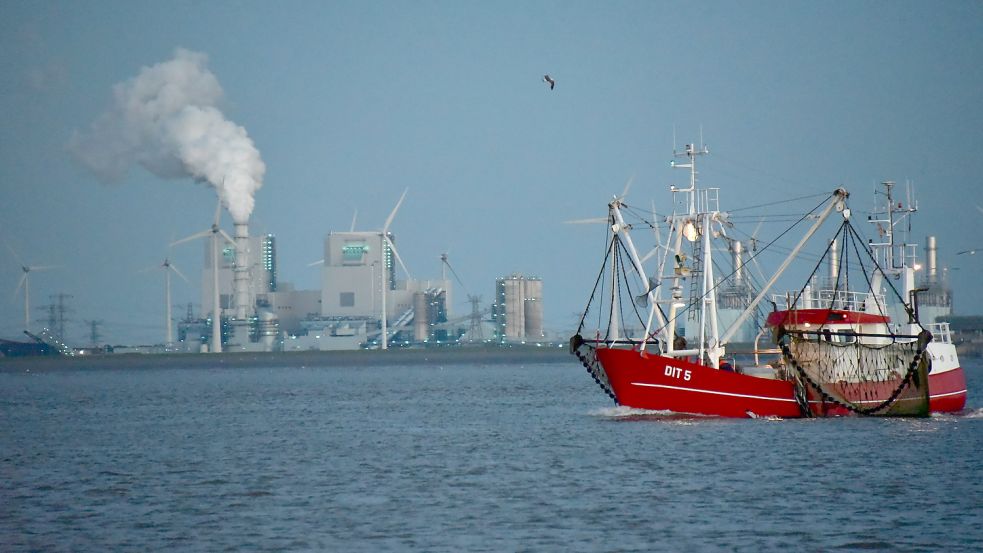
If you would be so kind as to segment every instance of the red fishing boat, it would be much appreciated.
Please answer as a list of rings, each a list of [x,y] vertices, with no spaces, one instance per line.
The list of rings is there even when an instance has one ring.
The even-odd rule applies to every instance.
[[[629,221],[638,212],[618,196],[609,204],[607,252],[589,304],[570,348],[602,389],[618,404],[637,409],[729,417],[800,417],[845,415],[924,416],[932,412],[957,412],[966,406],[966,383],[946,322],[921,323],[918,314],[918,294],[924,290],[915,287],[915,249],[909,244],[894,244],[894,225],[916,211],[894,203],[891,183],[885,183],[886,207],[867,218],[880,229],[878,241],[863,238],[853,226],[846,190],[838,189],[798,221],[810,227],[763,285],[749,286],[742,256],[743,243],[728,235],[733,228],[728,214],[718,208],[719,188],[697,188],[696,158],[709,153],[707,149],[688,144],[673,167],[689,170],[689,188],[673,188],[673,214]],[[803,287],[795,292],[768,295],[771,288],[791,264],[798,260],[808,242],[837,213],[840,225]],[[630,231],[644,227],[654,228],[658,245],[649,255],[639,256]],[[741,355],[727,350],[755,319],[760,321],[750,350]],[[718,276],[712,253],[723,246],[734,255],[733,273]],[[587,316],[597,314],[598,326],[593,332],[586,330]],[[654,257],[656,267],[650,274],[643,263]],[[762,248],[752,247],[755,256],[776,243],[775,239]],[[818,277],[819,268],[828,265],[829,276]],[[658,231],[662,224],[670,230],[664,239]]]

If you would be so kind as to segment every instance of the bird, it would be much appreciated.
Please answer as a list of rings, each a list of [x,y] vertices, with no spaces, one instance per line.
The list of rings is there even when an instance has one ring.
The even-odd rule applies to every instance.
[[[550,89],[553,90],[555,86],[555,79],[551,78],[549,74],[545,74],[543,78],[544,82],[548,83],[550,85]]]

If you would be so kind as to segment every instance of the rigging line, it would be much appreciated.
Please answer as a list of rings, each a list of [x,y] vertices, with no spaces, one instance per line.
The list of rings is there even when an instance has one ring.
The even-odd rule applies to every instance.
[[[787,203],[789,203],[819,197],[826,197],[830,195],[827,193],[820,193],[818,194],[813,194],[785,200],[780,200],[772,202],[739,208],[728,210],[729,213],[754,209]]]
[[[886,282],[896,297],[901,303],[909,317],[910,318],[914,319],[914,314],[913,307],[908,305],[907,301],[901,295],[887,276],[877,262],[870,251],[865,248],[863,248],[874,265],[885,277],[882,281]],[[916,323],[924,330],[925,329],[920,320],[916,319]],[[859,240],[859,234],[855,237]],[[860,261],[862,268],[863,266],[862,261]]]
[[[790,219],[799,217],[802,213],[772,213],[764,214],[754,213],[735,215],[730,211],[728,211],[729,216],[728,220],[749,221],[776,222],[785,219]]]
[[[651,221],[646,218],[646,216],[641,215],[633,208],[626,204],[622,204],[622,212],[633,216],[638,219],[638,221],[646,225],[650,228],[654,228],[658,224],[656,220]],[[646,210],[646,215],[653,215],[660,217],[664,220],[666,216],[657,212],[653,213]]]
[[[867,269],[863,262],[859,252],[863,249],[870,257],[873,262],[875,267],[886,277],[884,279],[893,290],[893,286],[883,273],[879,266],[866,248],[859,248],[856,243],[857,237],[851,234],[850,239],[856,253],[857,261],[860,265],[861,271],[876,305],[880,316],[885,317],[889,317],[885,312],[886,306],[886,297],[883,307],[877,299],[877,292],[873,286],[870,278],[867,273]],[[892,343],[896,342],[897,338],[894,332],[889,325],[888,330],[892,338]],[[872,345],[872,349],[884,349],[875,347]],[[896,291],[894,292],[898,295]]]
[[[609,302],[608,323],[605,332],[605,343],[609,340],[611,333],[611,323],[614,313],[616,290],[618,283],[616,275],[617,273],[617,253],[612,258],[612,282]],[[616,248],[619,241],[618,235],[614,233],[612,240],[612,249]]]
[[[789,227],[770,242],[756,252],[755,254],[748,258],[748,263],[773,245],[776,241],[780,239],[825,204],[833,199],[833,196],[826,194],[827,198],[822,202],[814,207],[812,210],[805,214],[795,223]],[[682,309],[678,311],[676,316],[664,326],[659,329],[660,331],[671,322],[677,320],[680,316],[689,311],[693,304],[691,301]],[[718,288],[723,281],[722,280],[708,289],[701,299]]]
[[[606,267],[613,243],[606,248],[607,250],[602,265],[586,307],[580,321],[577,331],[578,335],[582,329],[591,305],[592,304],[599,285],[603,286],[602,280],[604,275],[606,272]],[[604,242],[608,243],[607,236]],[[600,328],[600,323],[598,323],[598,328]]]
[[[814,268],[802,287],[796,294],[788,308],[793,310],[798,304],[799,300],[804,294],[806,288],[809,287],[810,283],[822,264],[822,262],[832,247],[833,241],[830,241],[824,254]],[[843,230],[843,225],[848,224],[845,219],[839,231],[837,233],[837,237]],[[826,312],[832,312],[832,302]],[[825,326],[826,322],[824,322],[819,328]]]
[[[625,285],[626,291],[629,295],[629,298],[637,319],[640,325],[644,328],[645,324],[641,316],[638,311],[637,306],[634,300],[634,295],[631,290],[629,285],[627,272],[623,270],[623,274],[622,274]],[[625,252],[619,250],[619,257]],[[621,262],[621,266],[624,267],[624,261],[622,258]],[[624,324],[624,320],[622,317],[622,321]]]
[[[833,196],[827,194],[827,198],[822,202],[813,208],[812,210],[805,214],[797,221],[763,247],[748,258],[748,261],[755,259],[762,253],[767,250],[780,239],[798,225],[805,220],[814,212],[824,205],[827,201],[831,201]]]
[[[725,155],[724,155],[715,152],[714,157],[723,161],[726,163],[730,163],[773,179],[789,184],[797,186],[801,186],[801,181],[797,181],[777,174],[771,173],[739,161],[732,159]]]

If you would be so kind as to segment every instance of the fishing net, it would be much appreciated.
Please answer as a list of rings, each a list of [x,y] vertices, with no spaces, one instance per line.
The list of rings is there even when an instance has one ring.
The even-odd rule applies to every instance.
[[[878,416],[927,416],[929,412],[928,380],[929,360],[924,354],[932,333],[924,330],[916,337],[851,334],[847,336],[833,336],[819,332],[781,331],[778,340],[785,359],[812,388],[818,392],[825,401],[838,404],[858,414]]]

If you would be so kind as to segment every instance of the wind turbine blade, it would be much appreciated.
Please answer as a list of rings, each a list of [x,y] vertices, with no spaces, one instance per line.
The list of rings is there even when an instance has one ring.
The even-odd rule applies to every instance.
[[[402,260],[394,244],[387,234],[383,234],[384,238],[391,249],[399,264],[403,270],[406,274],[408,279],[412,279],[410,273],[405,265]]]
[[[760,218],[758,223],[751,235],[752,240],[756,240],[758,233],[759,232],[764,221],[764,218]]]
[[[628,193],[633,183],[635,176],[633,173],[627,180],[623,190],[621,194],[618,198],[618,200],[624,199]]]
[[[981,205],[976,205],[977,210],[979,210],[983,215],[983,207],[979,206]]]
[[[151,271],[160,269],[163,266],[159,265],[156,264],[151,266],[145,267],[136,271],[137,275],[138,274],[146,273]]]
[[[30,266],[27,268],[31,271],[39,271],[48,270],[59,269],[62,267],[60,266],[52,266],[48,265],[50,266]]]
[[[23,266],[24,265],[22,261],[8,241],[4,238],[5,245],[12,255],[16,261],[17,265]]]
[[[595,224],[608,223],[609,219],[605,217],[598,217],[594,218],[589,218],[563,221],[564,224]]]
[[[386,220],[384,227],[382,232],[385,234],[388,230],[396,214],[408,191],[408,188],[404,190],[404,191],[399,200],[390,214]]]
[[[235,244],[235,240],[225,231],[223,229],[219,229],[218,232],[226,241],[232,244]]]
[[[651,249],[647,254],[640,259],[640,262],[643,264],[653,256],[659,251],[660,247],[661,246],[657,245]]]
[[[207,237],[211,235],[211,230],[209,229],[194,234],[190,236],[175,241],[170,244],[171,247],[187,242],[201,238]]]
[[[357,207],[354,211],[350,228],[350,232],[354,232],[355,230],[358,213]]]
[[[320,260],[308,264],[307,266],[310,267],[318,266],[319,265],[323,265],[325,262],[324,258]]]
[[[652,223],[655,239],[657,246],[661,244],[661,232],[660,225],[657,219],[658,217],[656,212],[654,199],[651,204]]]
[[[761,218],[758,223],[750,237],[751,246],[752,248],[752,252],[757,252],[757,245],[758,241],[757,236],[765,219]]]
[[[27,273],[24,273],[19,281],[17,286],[13,294],[13,296],[15,299],[20,290],[23,286],[27,278]]]
[[[172,270],[187,283],[191,284],[189,280],[173,263],[169,263],[167,267]]]

